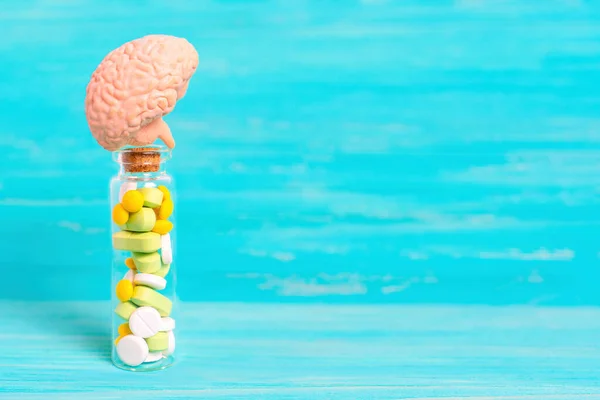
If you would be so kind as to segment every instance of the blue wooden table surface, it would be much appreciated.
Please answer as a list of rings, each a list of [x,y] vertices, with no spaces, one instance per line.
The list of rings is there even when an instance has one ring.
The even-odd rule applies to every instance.
[[[105,302],[0,302],[0,397],[12,399],[128,399],[167,398],[232,399],[447,399],[551,399],[600,398],[600,340],[600,308],[543,308],[535,307],[352,305],[295,305],[224,303],[182,303],[178,329],[180,362],[171,369],[150,373],[132,373],[116,369],[110,362],[109,304]]]

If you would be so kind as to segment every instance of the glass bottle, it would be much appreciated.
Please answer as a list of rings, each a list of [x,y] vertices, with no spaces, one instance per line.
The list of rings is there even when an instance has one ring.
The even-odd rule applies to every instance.
[[[167,368],[175,362],[175,314],[176,286],[174,217],[176,193],[173,179],[166,171],[166,165],[171,155],[170,150],[164,146],[151,145],[142,147],[126,147],[113,153],[113,158],[119,165],[119,173],[111,179],[110,193],[112,216],[111,226],[113,252],[112,263],[112,333],[113,337],[112,360],[115,366],[129,371],[151,371]]]

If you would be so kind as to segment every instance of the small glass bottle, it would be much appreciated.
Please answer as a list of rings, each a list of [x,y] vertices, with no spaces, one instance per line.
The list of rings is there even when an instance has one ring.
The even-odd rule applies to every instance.
[[[169,148],[154,145],[141,147],[127,147],[113,153],[113,159],[119,163],[119,173],[112,178],[110,185],[112,240],[113,249],[112,266],[112,302],[113,314],[112,333],[113,337],[112,362],[119,368],[132,371],[151,371],[167,368],[175,362],[175,313],[176,287],[174,209],[176,195],[173,178],[166,173],[166,164],[171,155]]]

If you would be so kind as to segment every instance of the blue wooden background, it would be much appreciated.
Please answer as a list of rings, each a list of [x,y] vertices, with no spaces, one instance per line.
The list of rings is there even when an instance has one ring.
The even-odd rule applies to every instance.
[[[600,3],[588,1],[384,1],[132,1],[24,0],[2,2],[0,9],[0,213],[0,265],[4,282],[21,282],[3,286],[0,298],[36,300],[93,300],[109,298],[110,251],[108,181],[117,170],[108,153],[95,144],[84,119],[83,101],[89,76],[106,53],[125,42],[152,32],[184,36],[197,47],[202,61],[186,97],[167,119],[179,143],[169,167],[178,182],[179,295],[184,300],[285,301],[597,305],[599,272],[600,92]]]

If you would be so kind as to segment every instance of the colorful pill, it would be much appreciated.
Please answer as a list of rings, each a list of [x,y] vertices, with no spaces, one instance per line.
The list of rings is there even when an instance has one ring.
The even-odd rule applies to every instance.
[[[117,345],[117,354],[122,362],[130,366],[136,366],[141,364],[148,357],[149,351],[149,347],[143,338],[132,335],[127,335],[120,340]]]
[[[144,363],[149,363],[158,361],[162,359],[163,357],[163,352],[159,351],[157,352],[149,352],[149,354],[145,360]]]
[[[136,190],[130,190],[124,194],[123,198],[121,203],[124,209],[131,213],[137,212],[141,210],[144,202],[144,198],[142,194]]]
[[[169,336],[167,332],[159,332],[151,337],[146,339],[146,342],[150,351],[159,351],[168,350],[169,344]]]
[[[163,192],[156,188],[142,188],[137,190],[142,194],[144,199],[144,204],[143,202],[144,207],[154,208],[160,206],[163,200]]]
[[[168,343],[167,345],[167,349],[162,352],[166,356],[173,354],[175,350],[175,336],[173,331],[168,331],[167,334],[167,339]]]
[[[172,301],[168,298],[160,293],[151,288],[144,286],[135,286],[133,295],[131,299],[132,302],[139,306],[147,306],[155,308],[159,313],[162,318],[170,315],[172,308]]]
[[[166,280],[163,278],[154,274],[148,273],[139,273],[135,275],[134,281],[135,285],[141,285],[149,287],[158,290],[163,290],[166,286]]]
[[[163,191],[163,201],[165,200],[169,200],[171,199],[171,195],[168,189],[164,185],[160,185],[156,188],[159,189],[162,193]]]
[[[163,263],[158,271],[154,272],[153,274],[163,278],[167,277],[166,276],[169,272],[170,268],[170,264],[165,264]]]
[[[125,265],[132,270],[135,270],[136,268],[133,258],[130,257],[125,260]]]
[[[169,317],[164,317],[160,320],[162,321],[162,325],[160,329],[160,331],[170,331],[175,329],[175,321],[173,318]]]
[[[113,234],[113,247],[118,250],[123,250],[135,252],[150,253],[157,251],[161,246],[161,236],[153,232],[143,232],[143,233],[124,231],[120,231]]]
[[[133,293],[133,285],[131,281],[126,279],[123,279],[117,283],[116,288],[116,294],[117,298],[123,302],[129,301],[130,300]]]
[[[129,269],[126,273],[122,279],[128,280],[129,281],[133,283],[134,283],[135,276],[136,274],[135,270]]]
[[[138,271],[142,273],[153,273],[157,271],[161,268],[161,260],[160,256],[158,252],[148,253],[144,253],[132,252],[132,257],[136,265]]]
[[[123,319],[128,321],[130,317],[133,312],[137,307],[136,305],[129,301],[127,302],[123,302],[117,305],[115,309],[115,313]]]
[[[114,223],[118,225],[122,225],[126,223],[128,221],[129,217],[129,213],[125,210],[121,204],[116,204],[112,211],[112,219]]]
[[[167,220],[156,220],[156,221],[153,228],[152,227],[152,232],[159,233],[157,234],[164,235],[170,232],[173,228],[173,223]]]
[[[137,212],[130,214],[125,228],[129,231],[138,232],[148,232],[152,230],[155,225],[156,221],[156,215],[154,211],[149,208],[144,207]]]
[[[162,263],[165,264],[171,264],[173,257],[172,251],[172,247],[170,235],[169,233],[166,234],[161,236],[161,255]]]
[[[158,333],[162,325],[161,317],[156,309],[147,306],[143,306],[136,309],[132,314],[129,320],[129,327],[134,335],[144,338],[148,338],[153,336]]]
[[[167,219],[172,215],[174,207],[173,201],[170,199],[168,199],[163,201],[162,205],[160,207],[158,214],[158,219],[162,220],[166,220]]]
[[[118,332],[120,336],[125,336],[132,333],[129,326],[129,323],[125,322],[118,327]],[[164,327],[164,323],[163,321],[163,325]]]

